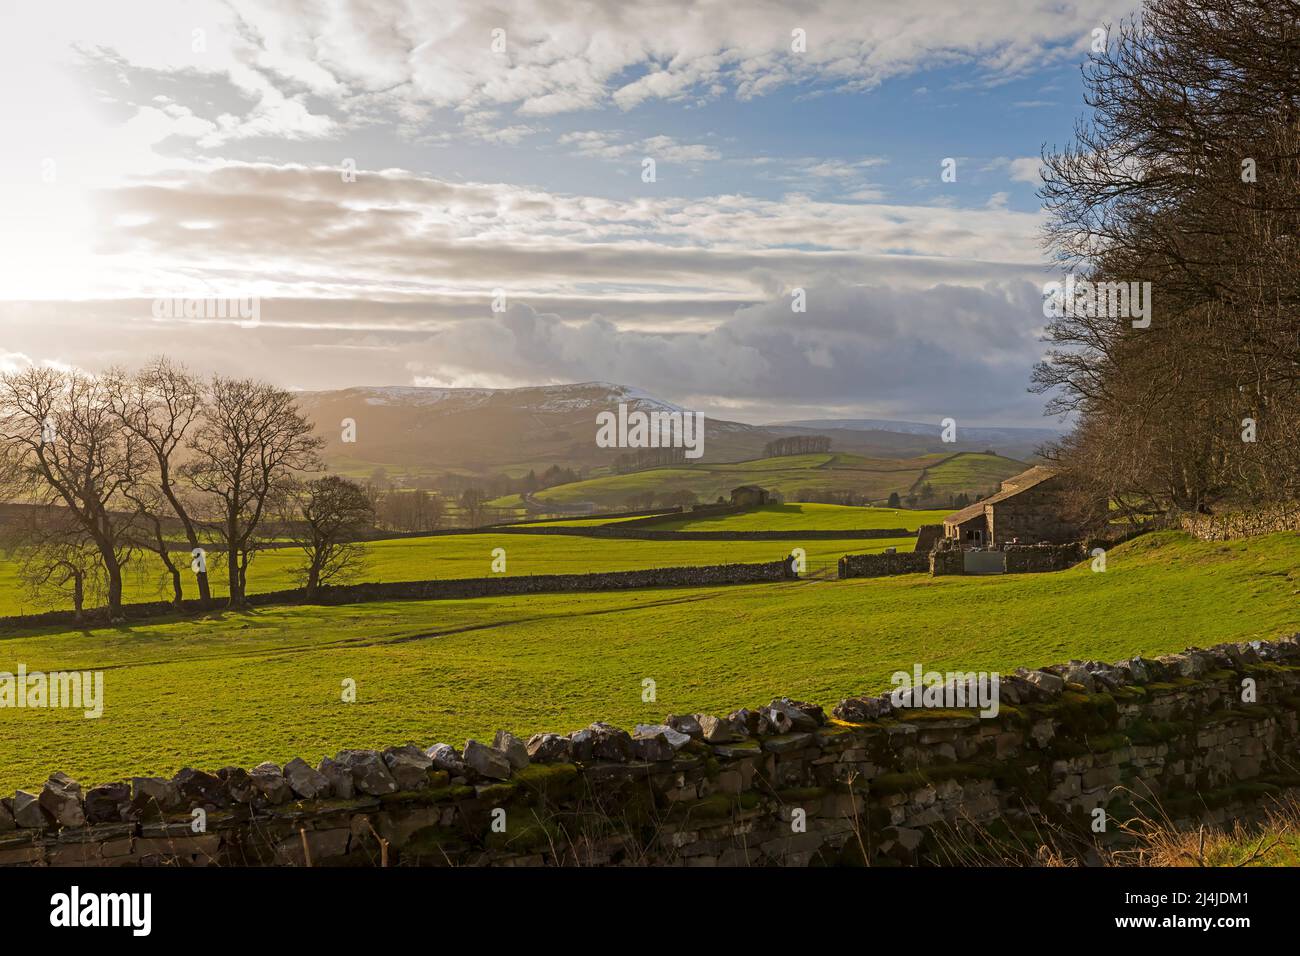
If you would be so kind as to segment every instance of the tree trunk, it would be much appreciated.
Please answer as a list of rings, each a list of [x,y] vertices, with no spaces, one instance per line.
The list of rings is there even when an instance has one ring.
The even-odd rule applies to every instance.
[[[183,606],[183,596],[181,576],[179,571],[173,563],[169,569],[172,581],[173,589],[173,604],[179,611]]]
[[[110,621],[120,620],[124,617],[123,604],[123,586],[121,568],[115,559],[105,561],[108,578],[107,606]]]
[[[172,605],[179,610],[183,607],[183,594],[181,574],[176,564],[172,559],[159,525],[157,537],[158,554],[171,579],[173,590]]]
[[[182,524],[191,550],[202,548],[193,522],[175,494],[171,485],[170,472],[164,467],[162,474],[162,490]],[[210,606],[211,596],[210,584],[205,566],[204,570],[196,573],[196,580],[201,606],[205,609]]]
[[[239,607],[243,602],[243,595],[241,585],[241,576],[239,564],[239,552],[236,535],[237,530],[235,517],[227,518],[227,527],[226,531],[228,582],[229,595],[228,604],[230,608]]]
[[[228,570],[229,608],[238,607],[242,602],[242,596],[240,585],[240,572],[237,553],[232,550],[227,553]]]
[[[196,574],[196,579],[201,606],[205,609],[210,606],[211,598],[211,591],[207,571],[203,570]],[[194,546],[199,547],[196,543]]]

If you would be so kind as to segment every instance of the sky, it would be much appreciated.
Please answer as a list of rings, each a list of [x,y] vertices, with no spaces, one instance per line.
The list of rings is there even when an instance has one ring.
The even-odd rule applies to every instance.
[[[820,2],[257,0],[50,2],[7,6],[0,57],[0,371],[47,363],[96,371],[166,353],[202,372],[258,376],[294,390],[376,385],[505,387],[587,381],[623,383],[710,415],[752,422],[830,417],[955,418],[962,424],[1053,425],[1026,386],[1043,348],[1042,285],[1055,275],[1042,247],[1038,168],[1041,149],[1065,146],[1084,111],[1080,70],[1098,31],[1134,14],[1131,0],[827,0]],[[244,302],[246,313],[219,313],[216,304]]]

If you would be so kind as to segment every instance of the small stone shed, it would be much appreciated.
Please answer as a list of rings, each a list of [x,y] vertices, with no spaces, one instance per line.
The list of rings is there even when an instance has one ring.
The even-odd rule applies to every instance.
[[[731,505],[741,507],[759,507],[769,504],[769,493],[764,489],[755,485],[743,485],[730,490]]]

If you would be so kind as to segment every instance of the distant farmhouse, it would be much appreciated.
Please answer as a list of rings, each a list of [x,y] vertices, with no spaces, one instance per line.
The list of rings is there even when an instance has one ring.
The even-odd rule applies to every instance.
[[[1025,544],[1042,542],[1067,543],[1078,539],[1081,530],[1063,518],[1062,482],[1055,469],[1043,466],[1036,466],[1002,482],[999,492],[954,513],[943,520],[944,538],[958,540],[965,547],[989,547],[1016,541]]]

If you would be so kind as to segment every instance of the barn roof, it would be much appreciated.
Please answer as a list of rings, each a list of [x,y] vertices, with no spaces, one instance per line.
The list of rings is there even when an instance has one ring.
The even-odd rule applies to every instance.
[[[950,524],[960,524],[972,519],[983,515],[985,501],[981,500],[947,516],[943,519],[945,525]]]
[[[1003,481],[999,492],[947,516],[944,520],[945,525],[960,524],[982,515],[984,511],[984,506],[1007,500],[1056,476],[1056,470],[1046,466],[1034,466],[1019,474]]]
[[[1025,471],[1002,482],[999,493],[991,497],[985,501],[1003,500],[1007,497],[1035,486],[1057,475],[1057,471],[1053,468],[1046,466],[1033,466]]]

